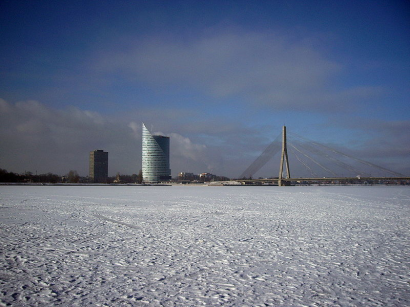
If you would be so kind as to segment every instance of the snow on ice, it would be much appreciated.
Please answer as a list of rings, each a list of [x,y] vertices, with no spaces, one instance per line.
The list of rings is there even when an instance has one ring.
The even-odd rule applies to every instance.
[[[175,186],[169,187],[115,186],[0,186],[0,239],[1,251],[0,274],[0,306],[271,306],[410,306],[410,189],[406,187],[195,187]]]

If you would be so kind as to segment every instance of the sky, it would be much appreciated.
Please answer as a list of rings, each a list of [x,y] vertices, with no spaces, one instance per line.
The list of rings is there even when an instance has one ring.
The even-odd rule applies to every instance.
[[[0,4],[0,146],[0,167],[12,172],[55,173],[63,175],[74,169],[82,176],[88,176],[88,152],[98,149],[109,151],[109,175],[138,173],[141,168],[141,134],[143,121],[152,133],[171,136],[171,167],[173,177],[180,172],[200,173],[205,172],[232,177],[239,176],[281,132],[283,124],[290,131],[312,140],[347,151],[362,159],[410,176],[410,1],[136,1],[106,0],[36,1],[2,0]],[[258,176],[277,176],[279,165],[262,168]]]

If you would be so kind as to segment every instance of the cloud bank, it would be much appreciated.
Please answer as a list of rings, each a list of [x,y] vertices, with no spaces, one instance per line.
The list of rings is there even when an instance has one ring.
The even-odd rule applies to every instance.
[[[0,99],[0,167],[15,172],[28,171],[42,173],[53,172],[61,175],[67,174],[69,170],[75,170],[82,176],[88,175],[88,157],[90,150],[103,149],[109,152],[109,175],[137,173],[141,167],[141,121],[147,119],[143,112],[132,121],[120,116],[109,116],[72,107],[60,110],[56,110],[36,101],[24,101],[13,104]],[[171,165],[173,177],[180,172],[190,172],[197,173],[206,172],[233,177],[238,176],[264,149],[272,141],[264,137],[262,132],[258,129],[221,122],[214,122],[211,128],[204,122],[198,122],[194,129],[189,125],[179,125],[180,118],[166,123],[163,134],[171,136]],[[365,122],[354,128],[360,135],[368,135],[368,139],[354,150],[358,157],[406,174],[410,173],[410,142],[409,135],[402,132],[410,130],[410,121],[378,122]],[[270,165],[257,176],[275,176],[277,165]],[[373,135],[369,136],[368,131],[373,131]],[[338,150],[348,150],[339,147]],[[154,118],[147,118],[153,122]],[[152,114],[149,110],[146,114]]]
[[[77,170],[80,175],[88,175],[88,155],[91,150],[102,149],[109,152],[109,169],[110,175],[114,175],[118,172],[125,174],[137,173],[141,167],[141,131],[140,122],[126,120],[72,107],[61,110],[56,110],[36,101],[25,101],[12,104],[0,98],[0,167],[16,172],[28,171],[41,173],[52,172],[64,175],[70,170]],[[172,154],[173,166],[184,171],[183,167],[192,163],[191,170],[196,171],[208,168],[207,161],[206,146],[194,143],[188,138],[176,133],[170,133],[172,140]]]
[[[105,76],[120,74],[136,83],[140,82],[153,87],[193,89],[216,98],[244,97],[247,104],[278,109],[321,112],[332,111],[336,109],[352,111],[359,101],[365,103],[371,98],[379,96],[383,89],[379,87],[364,85],[358,85],[342,88],[335,86],[335,81],[345,72],[342,64],[328,58],[315,38],[301,38],[296,35],[283,35],[278,32],[256,32],[230,28],[216,31],[210,31],[192,39],[186,40],[176,37],[154,36],[156,37],[130,39],[114,48],[99,55],[94,62],[94,69]]]

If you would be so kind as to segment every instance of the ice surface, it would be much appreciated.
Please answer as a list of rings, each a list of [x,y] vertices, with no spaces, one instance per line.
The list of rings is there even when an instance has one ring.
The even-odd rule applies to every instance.
[[[61,187],[0,186],[1,261],[0,266],[0,305],[25,306],[304,306],[410,306],[410,189],[405,187],[185,187],[93,186]]]

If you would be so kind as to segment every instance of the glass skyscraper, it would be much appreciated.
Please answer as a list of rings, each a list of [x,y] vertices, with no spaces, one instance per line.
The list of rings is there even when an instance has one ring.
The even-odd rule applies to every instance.
[[[154,183],[162,181],[171,179],[171,174],[169,158],[170,149],[170,138],[165,136],[159,135],[152,135],[143,123],[142,126],[142,169],[143,181],[146,183]]]

